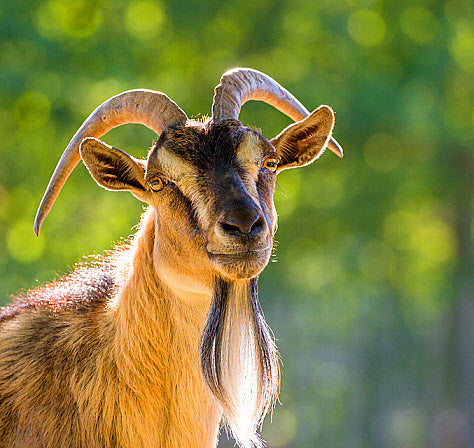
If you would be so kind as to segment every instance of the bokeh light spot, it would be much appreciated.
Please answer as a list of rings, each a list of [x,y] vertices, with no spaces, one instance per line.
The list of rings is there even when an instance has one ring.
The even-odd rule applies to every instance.
[[[458,25],[456,34],[450,45],[450,51],[452,56],[459,66],[469,73],[474,72],[474,32],[466,25],[462,23]]]
[[[100,104],[107,99],[127,89],[126,84],[114,78],[105,78],[95,83],[91,83],[86,92],[77,98],[78,110],[84,114],[85,116],[99,104]]]
[[[33,226],[31,221],[20,221],[15,224],[8,233],[7,240],[7,247],[13,259],[23,263],[29,263],[35,261],[43,254],[45,246],[45,240],[41,233],[39,237],[36,237],[33,231]]]
[[[243,30],[239,23],[236,22],[235,12],[233,10],[232,13],[226,14],[221,14],[207,25],[204,30],[206,44],[211,48],[216,46],[222,50],[224,48],[228,51],[235,51],[240,42]]]
[[[161,7],[156,3],[144,0],[136,0],[129,3],[126,8],[124,14],[124,25],[127,32],[136,38],[145,40],[153,38],[160,32],[164,19],[164,13]]]
[[[388,434],[390,442],[390,446],[399,447],[419,447],[426,445],[424,428],[426,424],[425,420],[420,412],[414,409],[404,409],[393,412],[389,423]]]
[[[262,432],[263,439],[267,441],[269,446],[278,447],[285,447],[294,439],[297,429],[297,420],[295,415],[291,410],[284,408],[279,408],[274,412],[272,420],[267,419]]]
[[[454,234],[451,228],[441,221],[435,220],[426,223],[426,225],[420,228],[418,234],[413,239],[413,243],[420,253],[420,259],[423,267],[430,268],[450,262],[455,256],[456,244]]]
[[[323,253],[317,254],[312,251],[302,252],[296,249],[288,251],[285,257],[287,261],[287,272],[288,280],[293,284],[297,285],[314,292],[319,293],[322,288],[330,284],[341,280],[344,274],[339,261],[333,254],[327,254]],[[301,269],[301,266],[305,266],[305,269]]]
[[[384,39],[386,30],[385,21],[379,13],[373,10],[365,9],[358,9],[351,14],[348,20],[348,31],[351,37],[360,45],[366,47],[373,47],[382,43]]]
[[[451,261],[455,256],[455,248],[456,244],[453,229],[436,216],[433,212],[429,210],[416,213],[408,210],[400,210],[388,216],[384,224],[384,234],[387,240],[395,247],[401,250],[405,250],[412,251],[413,255],[412,261],[418,260],[419,267],[427,269],[441,265]]]
[[[84,38],[94,34],[102,23],[102,12],[97,1],[83,0],[49,0],[41,5],[36,13],[35,20],[38,30],[43,37],[58,38],[65,36],[72,38]]]
[[[433,14],[427,9],[421,6],[413,5],[403,10],[400,17],[400,24],[403,31],[410,39],[417,43],[423,44],[433,40],[437,32],[437,21]]]
[[[16,120],[21,127],[28,129],[36,129],[44,125],[49,120],[51,109],[51,105],[49,99],[41,93],[37,92],[25,92],[17,101],[14,108],[14,115]]]

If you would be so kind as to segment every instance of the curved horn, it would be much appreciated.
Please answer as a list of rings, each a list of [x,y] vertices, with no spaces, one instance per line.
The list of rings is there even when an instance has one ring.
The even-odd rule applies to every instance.
[[[220,83],[215,89],[215,93],[212,108],[212,117],[214,121],[225,119],[238,119],[241,107],[244,103],[250,100],[257,100],[265,102],[271,105],[295,121],[300,121],[309,115],[309,111],[287,90],[270,77],[259,71],[247,68],[237,68],[226,71],[221,78]],[[341,158],[343,155],[343,151],[341,147],[332,136],[328,142],[328,148]]]
[[[84,122],[69,143],[62,155],[51,178],[36,214],[34,228],[35,234],[38,235],[42,224],[67,179],[80,160],[79,147],[83,139],[87,137],[100,137],[110,130],[118,126],[129,123],[139,123],[144,125],[160,135],[167,126],[186,122],[187,116],[172,100],[163,93],[144,89],[137,89],[124,92],[109,99],[96,108]]]

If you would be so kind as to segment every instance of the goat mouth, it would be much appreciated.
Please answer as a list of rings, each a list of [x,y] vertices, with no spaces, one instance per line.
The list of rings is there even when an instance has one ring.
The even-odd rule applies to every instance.
[[[249,249],[234,251],[225,251],[227,250],[219,251],[213,251],[207,250],[208,255],[212,257],[226,256],[233,257],[247,257],[252,256],[259,255],[264,252],[266,252],[270,250],[272,246],[269,245],[262,248],[254,249]]]
[[[232,252],[217,253],[208,251],[208,256],[210,261],[214,267],[223,277],[233,279],[242,279],[253,278],[261,272],[267,264],[269,260],[271,252],[271,246],[267,246],[264,248],[240,250]]]

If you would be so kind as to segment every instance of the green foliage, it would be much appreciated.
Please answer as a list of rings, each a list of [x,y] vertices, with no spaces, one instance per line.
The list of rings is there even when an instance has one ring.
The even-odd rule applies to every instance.
[[[191,117],[209,113],[213,89],[223,71],[232,66],[248,66],[264,71],[290,89],[309,109],[328,103],[337,111],[335,135],[346,151],[343,161],[326,152],[313,166],[281,174],[275,199],[280,216],[276,260],[261,277],[261,297],[268,319],[279,341],[284,367],[282,405],[276,407],[273,426],[268,418],[262,431],[272,447],[392,447],[455,446],[454,427],[464,422],[460,368],[452,365],[462,361],[458,342],[459,284],[472,286],[473,191],[474,39],[472,4],[464,0],[434,0],[396,1],[223,0],[216,2],[133,0],[38,0],[0,1],[0,295],[6,304],[8,295],[50,279],[87,254],[104,251],[132,231],[143,206],[127,193],[109,193],[98,188],[81,166],[72,175],[44,225],[40,240],[33,236],[33,215],[60,154],[84,118],[102,101],[123,90],[141,87],[166,91]],[[266,105],[254,103],[244,106],[241,121],[259,127],[271,138],[290,121]],[[154,138],[150,131],[131,125],[108,133],[107,142],[142,157]],[[440,445],[445,436],[452,444]]]

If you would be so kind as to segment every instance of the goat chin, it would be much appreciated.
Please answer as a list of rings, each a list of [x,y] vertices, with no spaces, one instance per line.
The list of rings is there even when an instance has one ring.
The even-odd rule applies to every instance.
[[[214,296],[201,341],[201,365],[204,377],[210,389],[223,408],[225,421],[232,434],[240,446],[245,448],[260,447],[262,443],[256,431],[261,424],[265,415],[272,407],[277,396],[279,387],[279,364],[278,353],[270,330],[266,323],[258,301],[257,292],[257,277],[249,280],[232,281],[216,278],[214,290]]]
[[[249,280],[259,275],[269,262],[271,251],[272,250],[269,249],[256,252],[249,252],[249,254],[214,254],[208,253],[211,262],[215,269],[220,273],[222,277],[229,279],[232,281]]]

